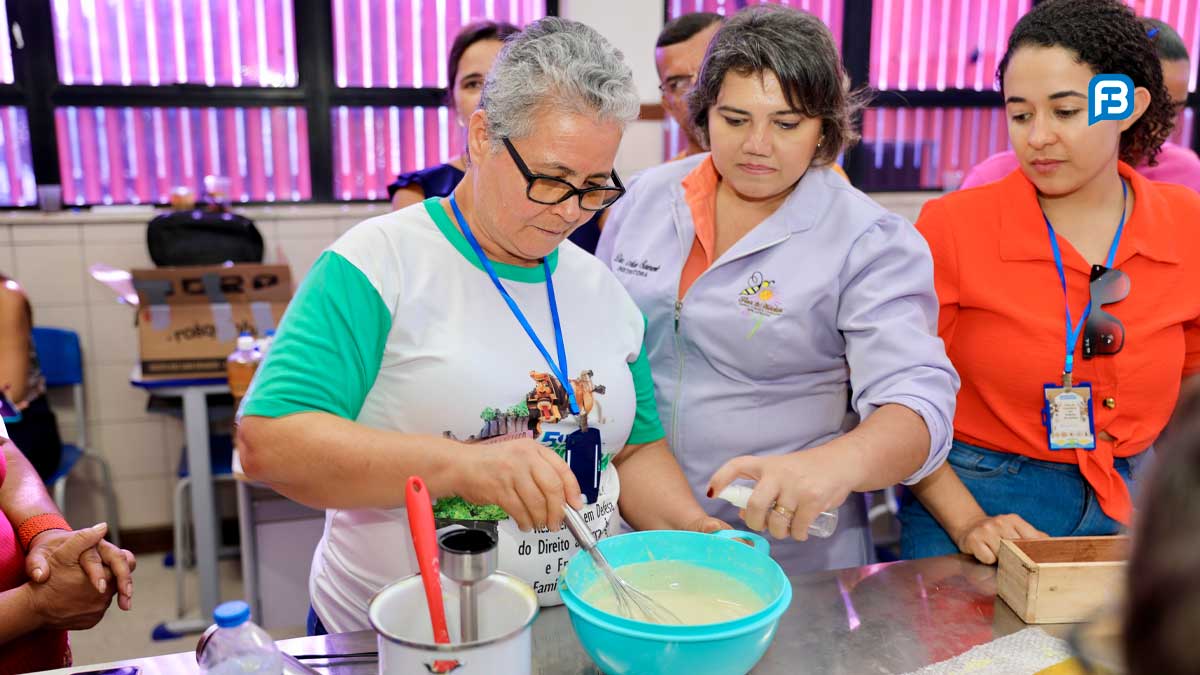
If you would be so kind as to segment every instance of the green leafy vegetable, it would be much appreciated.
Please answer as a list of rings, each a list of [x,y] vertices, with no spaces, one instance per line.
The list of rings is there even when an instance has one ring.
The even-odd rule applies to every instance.
[[[433,506],[433,510],[435,518],[462,520],[498,521],[508,519],[508,515],[502,508],[496,505],[475,505],[459,497],[440,498]]]

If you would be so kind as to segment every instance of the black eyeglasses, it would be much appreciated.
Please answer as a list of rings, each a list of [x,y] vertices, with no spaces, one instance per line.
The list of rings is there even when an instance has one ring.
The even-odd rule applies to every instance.
[[[1121,301],[1129,295],[1131,287],[1130,278],[1124,272],[1099,265],[1093,265],[1090,278],[1090,289],[1091,309],[1084,328],[1082,353],[1085,359],[1091,358],[1097,355],[1112,355],[1121,351],[1125,338],[1125,330],[1121,321],[1103,309],[1103,306]]]
[[[583,188],[578,188],[566,181],[556,177],[531,172],[508,138],[501,138],[504,144],[517,167],[527,181],[527,198],[534,202],[547,205],[556,205],[578,195],[580,208],[587,211],[599,211],[611,205],[626,192],[614,169],[610,174],[614,185]]]

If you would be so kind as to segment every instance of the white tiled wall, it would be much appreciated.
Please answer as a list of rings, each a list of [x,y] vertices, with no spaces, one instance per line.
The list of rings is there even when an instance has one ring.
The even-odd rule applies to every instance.
[[[635,121],[627,127],[616,158],[616,169],[620,177],[627,181],[638,172],[661,163],[663,154],[663,128],[660,121]]]
[[[63,241],[55,244],[39,243],[23,243],[18,240],[13,242],[16,250],[14,257],[14,268],[10,274],[19,280],[25,288],[30,300],[38,306],[53,307],[84,305],[86,296],[84,281],[85,271],[82,245],[77,241]]]
[[[658,102],[660,98],[659,85],[654,59],[654,45],[662,28],[664,19],[662,3],[645,0],[607,0],[601,3],[594,0],[561,0],[559,10],[561,16],[584,23],[592,27],[609,40],[611,44],[623,53],[625,60],[631,67],[640,99],[645,103]]]

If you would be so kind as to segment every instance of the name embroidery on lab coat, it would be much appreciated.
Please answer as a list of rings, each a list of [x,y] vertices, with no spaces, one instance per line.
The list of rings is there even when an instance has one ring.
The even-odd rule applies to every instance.
[[[651,273],[659,271],[661,265],[654,265],[645,259],[639,261],[635,260],[626,260],[622,254],[618,253],[613,258],[614,266],[618,272],[635,275],[642,277],[647,277]]]

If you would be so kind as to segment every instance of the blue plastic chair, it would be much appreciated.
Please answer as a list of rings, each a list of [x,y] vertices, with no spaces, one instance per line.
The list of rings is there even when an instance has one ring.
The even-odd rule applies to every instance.
[[[118,513],[115,494],[109,465],[104,458],[87,450],[87,414],[83,383],[82,352],[78,336],[75,332],[65,329],[42,327],[33,327],[33,340],[47,388],[71,387],[73,392],[74,410],[77,423],[76,444],[64,444],[60,465],[47,484],[60,511],[66,513],[66,487],[68,477],[77,464],[84,459],[95,462],[101,469],[109,528],[108,536],[113,543],[120,546]]]

